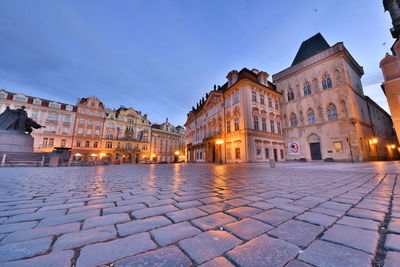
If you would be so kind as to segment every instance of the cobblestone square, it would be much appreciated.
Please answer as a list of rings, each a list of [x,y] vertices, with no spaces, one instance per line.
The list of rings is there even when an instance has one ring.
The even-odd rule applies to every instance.
[[[400,166],[397,162],[361,163],[304,163],[284,162],[271,169],[265,164],[245,164],[217,165],[205,164],[121,165],[90,167],[27,168],[0,168],[0,266],[169,266],[375,266],[393,266],[400,257],[400,187],[397,176]]]

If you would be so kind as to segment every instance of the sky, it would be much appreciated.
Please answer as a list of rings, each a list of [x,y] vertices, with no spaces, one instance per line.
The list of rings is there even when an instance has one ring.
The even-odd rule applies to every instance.
[[[389,13],[384,11],[381,0],[311,0],[291,1],[269,0],[159,0],[145,1],[123,0],[114,1],[106,0],[1,0],[0,5],[0,88],[10,91],[76,105],[77,98],[92,96],[98,97],[109,108],[117,108],[121,105],[134,108],[149,116],[150,122],[161,123],[168,117],[170,123],[183,125],[187,114],[204,94],[213,89],[214,84],[221,85],[225,83],[227,73],[233,69],[256,68],[272,75],[290,66],[301,43],[320,31],[330,45],[342,42],[360,65],[364,67],[365,74],[362,80],[365,93],[388,111],[387,101],[380,87],[383,79],[379,64],[394,42],[390,34],[391,22]]]

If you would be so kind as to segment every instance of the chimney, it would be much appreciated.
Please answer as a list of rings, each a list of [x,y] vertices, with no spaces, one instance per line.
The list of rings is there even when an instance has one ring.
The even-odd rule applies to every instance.
[[[260,71],[258,69],[254,68],[252,68],[254,69],[250,70],[256,74],[258,74]]]
[[[268,80],[269,74],[265,72],[261,71],[260,70],[257,74],[257,78],[259,83],[265,86],[268,86]]]
[[[233,84],[237,82],[238,76],[238,71],[234,70],[230,71],[226,77],[228,80],[228,87],[232,86]]]

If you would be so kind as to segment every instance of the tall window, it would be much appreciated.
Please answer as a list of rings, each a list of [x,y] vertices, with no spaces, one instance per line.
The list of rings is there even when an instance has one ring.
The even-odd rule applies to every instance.
[[[235,148],[235,157],[236,159],[240,159],[240,148]]]
[[[225,107],[227,108],[231,106],[231,98],[229,97],[225,99]]]
[[[274,133],[275,133],[275,122],[272,120],[270,120],[271,132]]]
[[[66,139],[61,139],[61,147],[65,147],[66,145]]]
[[[264,105],[265,104],[265,100],[264,95],[260,94],[260,103]]]
[[[257,130],[259,130],[259,126],[258,122],[259,124],[258,116],[253,116],[254,125],[254,129]]]
[[[279,110],[279,103],[276,99],[275,102],[275,109]]]
[[[266,120],[265,118],[262,118],[262,130],[266,132],[267,131],[267,127]]]
[[[311,95],[312,91],[311,90],[311,84],[307,81],[304,85],[303,92],[304,90],[304,96],[306,96]]]
[[[232,132],[231,131],[231,122],[229,119],[226,123],[227,134],[228,133]]]
[[[90,145],[90,141],[86,141],[85,143],[85,147],[89,147]]]
[[[333,120],[337,120],[338,118],[337,110],[336,105],[335,106],[332,102],[330,105],[329,103],[327,110],[328,116],[328,120],[333,121]]]
[[[96,140],[94,143],[94,148],[97,148],[98,146],[98,142]]]
[[[268,107],[271,107],[272,109],[273,105],[272,98],[269,97],[268,100]]]
[[[48,143],[48,138],[43,138],[42,146],[45,147],[47,147]]]
[[[254,91],[252,91],[252,100],[253,102],[257,102],[257,93]]]
[[[277,125],[277,130],[278,134],[282,134],[281,125],[281,124],[278,120]]]
[[[294,100],[294,94],[293,89],[289,89],[288,93],[287,94],[288,101]]]
[[[239,93],[237,92],[235,93],[234,93],[232,97],[233,99],[233,104],[235,104],[239,102]]]
[[[54,146],[54,138],[50,138],[49,141],[49,146]]]
[[[307,112],[308,124],[311,125],[316,123],[315,114],[314,110],[310,108]]]
[[[113,147],[113,143],[109,141],[107,142],[106,143],[106,148],[112,148]]]
[[[79,147],[81,146],[81,141],[79,140],[76,142],[76,146]]]
[[[239,130],[239,117],[235,117],[237,118],[234,118],[234,130],[237,131]]]
[[[323,89],[333,88],[332,87],[332,81],[329,75],[327,74],[325,74],[322,81],[322,85]]]
[[[290,119],[290,123],[291,127],[297,127],[297,118],[296,114],[292,113],[291,112]]]

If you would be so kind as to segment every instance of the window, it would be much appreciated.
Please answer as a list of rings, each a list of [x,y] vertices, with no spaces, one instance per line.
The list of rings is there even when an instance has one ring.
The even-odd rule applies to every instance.
[[[311,125],[316,123],[315,114],[314,110],[310,108],[307,112],[308,124]]]
[[[262,158],[261,152],[261,148],[256,148],[256,158]]]
[[[274,133],[275,133],[275,122],[272,120],[270,120],[271,132]]]
[[[23,97],[14,96],[13,100],[14,98],[14,101],[21,102],[27,102],[27,99]]]
[[[100,130],[95,130],[95,135],[98,136],[100,135]]]
[[[132,143],[126,143],[125,146],[126,149],[132,149]]]
[[[106,148],[112,148],[113,147],[113,143],[109,141],[107,142],[106,143]]]
[[[234,93],[232,97],[233,99],[233,104],[235,104],[239,102],[239,93],[237,92],[235,93]]]
[[[264,105],[265,104],[265,100],[264,95],[260,94],[260,103]]]
[[[332,102],[330,105],[329,103],[327,110],[328,116],[328,120],[333,121],[333,120],[337,120],[338,118],[337,112],[336,105],[335,106]]]
[[[97,148],[98,146],[98,142],[96,140],[93,145],[94,148]]]
[[[93,121],[89,119],[88,121],[88,125],[93,125]]]
[[[40,112],[36,110],[32,110],[31,112],[31,116],[33,119],[37,119],[38,117],[38,113]]]
[[[6,94],[2,93],[0,95],[0,99],[5,99],[6,98]]]
[[[273,106],[272,98],[268,98],[268,107],[272,108]]]
[[[64,117],[64,123],[70,123],[71,117],[72,116],[68,115]]]
[[[49,113],[47,119],[47,120],[52,121],[58,121],[58,114],[56,113]]]
[[[46,132],[53,133],[57,132],[56,131],[56,127],[52,125],[48,125],[48,127],[47,125],[44,131]]]
[[[269,159],[270,155],[269,153],[269,149],[267,148],[265,148],[265,158],[268,159]]]
[[[234,130],[237,131],[239,130],[239,117],[235,117],[237,118],[234,118]]]
[[[66,145],[66,139],[61,139],[61,144],[60,142],[61,146],[61,147],[65,147]]]
[[[83,134],[83,128],[78,128],[78,134]]]
[[[252,100],[253,102],[257,102],[257,93],[254,91],[252,91]]]
[[[229,97],[225,99],[225,107],[227,108],[231,106],[231,101],[230,97]]]
[[[229,119],[226,123],[226,127],[227,131],[226,129],[227,133],[229,133],[231,132],[231,122]]]
[[[292,113],[291,112],[290,119],[290,126],[293,127],[297,127],[297,118],[296,114]]]
[[[50,138],[49,141],[49,146],[54,146],[54,138]]]
[[[86,110],[80,110],[81,115],[82,114],[86,114]]]
[[[92,133],[92,129],[87,129],[87,130],[86,134],[89,135],[93,134]]]
[[[79,147],[81,146],[81,141],[79,140],[76,142],[76,146]]]
[[[294,100],[294,94],[293,89],[289,89],[288,93],[287,94],[288,101]]]
[[[278,134],[282,134],[281,125],[281,123],[279,122],[277,122],[277,130]]]
[[[39,99],[34,99],[33,102],[34,105],[41,105],[41,100]]]
[[[73,109],[73,107],[68,105],[67,107],[66,105],[66,111],[72,111]]]
[[[64,134],[68,134],[69,130],[69,128],[68,127],[64,127],[62,133]]]
[[[334,146],[336,152],[340,153],[343,152],[343,146],[341,141],[336,141],[338,142],[333,142]]]
[[[327,74],[325,74],[322,81],[322,85],[323,89],[327,89],[332,88],[332,81],[329,75]]]
[[[95,113],[92,111],[91,110],[89,114],[92,116],[95,116]]]
[[[142,150],[147,150],[147,145],[142,145]]]
[[[86,121],[82,118],[80,118],[79,123],[80,124],[84,124],[85,122]]]
[[[275,102],[275,109],[279,110],[279,103],[276,99]]]
[[[282,150],[280,150],[280,154],[282,161],[284,158],[284,151]]]
[[[267,127],[266,120],[265,118],[262,118],[262,131],[266,131],[265,132],[267,131]]]
[[[47,147],[48,143],[48,138],[43,138],[42,145],[43,147]]]
[[[60,109],[61,105],[57,103],[49,103],[49,107],[52,108]]]
[[[96,127],[100,127],[101,126],[101,122],[99,121],[96,122]]]
[[[85,143],[85,147],[89,147],[90,145],[90,141],[86,141]]]
[[[304,85],[303,89],[304,93],[304,97],[305,96],[311,95],[312,91],[311,90],[311,84],[307,81]]]
[[[235,157],[236,159],[240,159],[240,148],[235,148]]]
[[[253,116],[254,125],[254,129],[257,130],[259,129],[258,121],[259,123],[258,119],[258,116]]]

